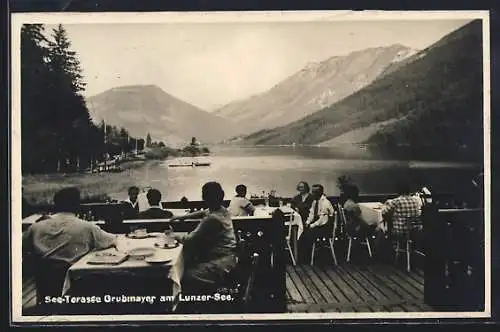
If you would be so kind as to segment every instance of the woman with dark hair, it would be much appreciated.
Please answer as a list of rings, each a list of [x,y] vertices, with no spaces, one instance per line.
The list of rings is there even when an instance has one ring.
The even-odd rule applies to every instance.
[[[208,211],[206,215],[195,229],[187,235],[174,237],[184,245],[185,269],[184,277],[182,281],[183,293],[192,294],[207,294],[216,290],[222,281],[225,275],[235,267],[236,263],[236,257],[235,253],[236,245],[236,239],[230,214],[222,205],[224,197],[224,191],[218,182],[208,182],[202,188],[202,198],[208,207]]]
[[[297,188],[298,193],[294,198],[293,196],[291,203],[291,207],[298,212],[301,217],[303,221],[307,220],[314,199],[310,193],[310,188],[308,182],[302,181],[297,184],[296,190]]]
[[[314,197],[310,194],[310,187],[308,183],[304,181],[300,181],[297,185],[296,190],[297,188],[298,193],[291,201],[291,206],[301,217],[304,226],[307,219],[308,219],[311,208],[314,201]],[[299,257],[296,258],[301,262],[305,262],[309,260],[309,255],[308,253],[310,244],[304,235],[298,240],[298,249]]]

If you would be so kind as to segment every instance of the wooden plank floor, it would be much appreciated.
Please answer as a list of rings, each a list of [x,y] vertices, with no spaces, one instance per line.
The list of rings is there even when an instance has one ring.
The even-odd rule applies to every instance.
[[[353,263],[346,263],[337,266],[325,264],[312,266],[308,265],[286,266],[287,312],[409,312],[419,312],[432,311],[432,308],[424,304],[424,278],[422,269],[408,273],[400,267],[378,263],[357,264]]]
[[[28,309],[34,307],[36,304],[36,287],[35,282],[33,277],[25,277],[23,278],[22,289],[22,308],[24,309]]]

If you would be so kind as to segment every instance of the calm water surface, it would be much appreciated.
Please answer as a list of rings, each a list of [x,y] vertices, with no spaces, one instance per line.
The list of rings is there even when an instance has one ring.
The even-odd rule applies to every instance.
[[[311,183],[322,183],[325,187],[327,194],[332,195],[338,194],[336,183],[338,176],[347,175],[359,186],[362,193],[387,193],[395,191],[398,181],[409,179],[421,186],[426,185],[435,191],[450,192],[460,190],[469,185],[472,177],[482,170],[480,165],[444,162],[428,162],[388,160],[381,160],[360,149],[343,150],[327,148],[301,147],[294,148],[290,147],[214,147],[209,158],[212,163],[210,167],[168,167],[167,162],[146,165],[129,180],[142,187],[149,185],[160,190],[164,200],[179,200],[183,195],[192,200],[201,199],[201,185],[208,181],[219,181],[226,192],[226,197],[233,197],[235,185],[242,183],[248,186],[248,194],[257,194],[274,189],[279,195],[288,196],[294,195],[296,183],[302,179]],[[109,193],[115,198],[121,199],[127,197],[125,192]],[[124,171],[123,176],[128,176]]]

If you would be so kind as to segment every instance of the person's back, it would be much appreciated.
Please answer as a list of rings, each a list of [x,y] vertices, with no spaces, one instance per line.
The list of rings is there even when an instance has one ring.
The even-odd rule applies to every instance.
[[[251,202],[251,201],[246,198],[247,188],[243,185],[238,185],[235,190],[237,194],[231,201],[228,210],[232,216],[249,216],[254,214],[255,208]]]
[[[359,206],[355,201],[351,199],[347,199],[344,204],[343,207],[347,220],[345,221],[349,224],[353,224],[351,225],[358,226],[365,222],[362,218],[362,214],[361,210]]]
[[[81,257],[94,249],[102,249],[110,247],[115,244],[116,236],[101,230],[98,226],[86,221],[79,219],[75,215],[80,203],[80,191],[76,188],[65,188],[56,193],[54,197],[55,209],[59,212],[32,225],[23,235],[23,251],[32,252],[36,254],[39,258],[45,258],[73,263]]]
[[[150,208],[146,210],[139,213],[138,218],[141,219],[167,219],[173,217],[173,213],[167,210],[164,210],[161,206],[161,199],[162,197],[161,192],[155,189],[150,189],[147,194],[147,198]]]
[[[236,196],[232,198],[228,208],[229,211],[232,216],[248,216],[251,214],[249,210],[247,210],[247,207],[251,206],[252,203],[245,197],[240,197]]]
[[[32,225],[25,235],[25,239],[40,258],[46,258],[73,263],[92,250],[104,249],[113,245],[115,240],[115,235],[102,231],[98,226],[86,221],[82,220],[70,213],[58,213],[47,218]]]
[[[225,275],[235,267],[237,260],[235,253],[236,245],[236,238],[233,227],[230,213],[222,205],[224,193],[220,184],[213,182],[208,182],[202,188],[202,196],[208,207],[209,211],[206,216],[190,234],[186,235],[179,235],[175,237],[184,244],[183,248],[185,263],[185,271],[182,283],[183,287],[187,294],[200,294],[204,292],[213,291],[223,280]]]
[[[234,254],[236,246],[236,239],[230,212],[221,206],[221,210],[210,212],[200,223],[199,228],[203,234],[203,241],[201,238],[196,242],[198,257],[201,261],[207,261],[219,259],[226,256]]]
[[[172,217],[173,213],[167,210],[157,207],[152,207],[147,210],[139,213],[138,218],[141,219],[167,219]]]
[[[422,203],[419,197],[413,196],[410,193],[409,186],[406,184],[402,184],[399,190],[399,196],[394,199],[387,201],[382,212],[384,214],[390,213],[392,216],[392,232],[395,234],[406,234],[408,231],[420,229],[422,226],[420,218],[422,206]]]
[[[389,204],[394,207],[393,212],[393,218],[400,219],[409,219],[416,218],[420,217],[421,209],[422,204],[418,197],[407,195],[401,195],[394,199]]]

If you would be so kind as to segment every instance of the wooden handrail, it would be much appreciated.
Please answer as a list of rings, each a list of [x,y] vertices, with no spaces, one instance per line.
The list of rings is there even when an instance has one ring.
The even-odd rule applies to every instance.
[[[165,201],[161,203],[164,208],[169,209],[186,209],[197,210],[206,208],[206,204],[202,201],[196,200],[198,201],[189,201],[185,202],[179,201]],[[394,193],[383,193],[381,194],[364,194],[359,196],[359,202],[383,201],[399,196]],[[81,204],[81,209],[90,208],[102,208],[107,210],[114,208],[122,208],[122,202],[102,203],[94,202],[96,203],[85,203]],[[51,204],[40,204],[30,206],[32,213],[53,211],[55,207]],[[452,199],[457,197],[457,194],[451,193],[432,193],[432,199],[439,201],[443,199]],[[265,198],[250,198],[250,201],[255,205],[261,205],[265,204],[266,200]],[[327,198],[333,203],[335,203],[339,201],[340,196],[328,196]],[[285,197],[281,198],[277,198],[287,203],[288,203],[293,199],[290,197]],[[222,203],[226,208],[229,204],[230,200],[226,200]]]

